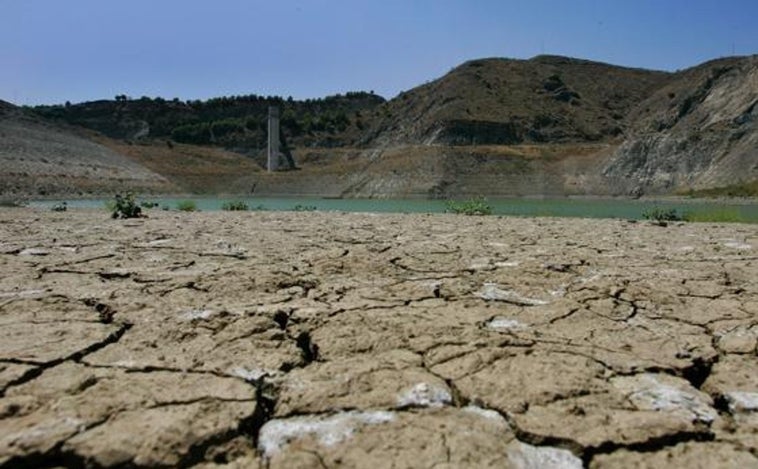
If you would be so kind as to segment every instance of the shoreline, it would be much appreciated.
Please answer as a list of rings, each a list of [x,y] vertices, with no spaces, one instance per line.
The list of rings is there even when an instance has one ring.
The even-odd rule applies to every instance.
[[[545,198],[524,197],[484,199],[493,216],[622,219],[641,220],[663,216],[665,221],[714,222],[758,223],[758,201],[706,201],[691,199],[640,199],[591,197],[573,198]],[[222,211],[226,202],[241,202],[246,211],[312,211],[374,213],[443,213],[451,211],[448,199],[385,199],[281,197],[235,197],[231,196],[209,197],[204,196],[190,197],[179,197],[173,198],[135,197],[136,203],[147,202],[158,204],[153,208],[146,208],[145,213],[158,210],[169,211],[179,209],[179,205],[192,205],[188,211]],[[113,199],[68,199],[67,209],[104,208]],[[44,201],[31,201],[26,206],[37,208],[51,208],[62,200],[55,199]]]
[[[519,195],[505,197],[501,196],[492,197],[484,195],[485,199],[495,201],[516,200],[600,200],[653,202],[658,201],[684,203],[724,203],[738,205],[747,205],[758,204],[758,197],[693,197],[682,195],[646,195],[639,197],[604,195]],[[299,199],[342,200],[411,200],[415,201],[456,200],[468,199],[475,196],[464,196],[444,198],[409,197],[339,197],[314,194],[235,194],[231,193],[209,194],[190,193],[160,194],[142,194],[138,192],[133,192],[138,198],[151,199],[209,199],[213,198],[244,199],[267,198]],[[0,201],[20,201],[24,203],[61,201],[66,200],[100,200],[112,198],[114,194],[104,194],[91,196],[49,197],[30,197],[0,196]]]

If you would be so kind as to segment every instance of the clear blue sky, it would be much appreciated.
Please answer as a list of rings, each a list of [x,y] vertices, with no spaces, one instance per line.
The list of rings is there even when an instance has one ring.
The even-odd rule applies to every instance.
[[[629,66],[671,70],[689,67],[718,56],[758,54],[758,0],[220,0],[0,0],[0,98],[19,104],[46,104],[112,98],[115,94],[190,99],[249,93],[307,98],[357,90],[374,90],[387,98],[437,77],[464,61],[484,57],[528,58],[541,53],[567,55]]]

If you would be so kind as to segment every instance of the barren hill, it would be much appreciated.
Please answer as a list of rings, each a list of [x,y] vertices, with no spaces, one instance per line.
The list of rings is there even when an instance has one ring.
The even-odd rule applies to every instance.
[[[176,190],[174,185],[164,177],[90,139],[80,130],[47,121],[5,102],[0,102],[0,193],[4,198],[57,196],[64,194],[79,196],[108,193],[121,190],[134,190],[144,192],[164,192]]]
[[[699,190],[716,187],[746,185],[758,180],[758,57],[731,58],[712,61],[676,74],[672,80],[635,108],[628,118],[633,124],[630,134],[618,150],[604,172],[616,189],[623,193],[660,192]]]
[[[530,60],[486,59],[467,62],[439,79],[405,93],[385,105],[368,138],[368,142],[384,144],[451,144],[455,145],[581,142],[607,141],[621,136],[629,124],[626,117],[635,106],[672,78],[669,73],[627,68],[583,60],[556,56],[539,56]]]
[[[97,142],[89,150],[110,148],[106,161],[116,155],[166,178],[155,190],[203,193],[255,193],[261,195],[318,195],[352,197],[427,197],[549,195],[632,195],[692,192],[758,196],[758,56],[721,59],[675,73],[635,69],[567,57],[540,56],[527,60],[487,58],[464,63],[446,75],[386,101],[372,93],[359,92],[306,101],[252,95],[217,98],[205,101],[183,101],[119,96],[116,100],[40,107],[22,112],[5,104],[2,126],[13,138],[3,140],[1,149],[7,170],[0,194],[16,191],[45,194],[69,188],[89,194],[92,184],[113,188],[113,181],[132,180],[118,175],[104,181],[80,164],[78,177],[52,178],[57,187],[25,170],[18,157],[26,152],[51,155],[51,142],[59,142],[55,169],[82,156],[71,150],[88,138]],[[261,170],[265,148],[265,117],[269,104],[282,107],[282,129],[297,159],[300,171],[269,174]],[[73,132],[76,125],[90,130]]]
[[[415,164],[391,174],[381,170],[381,159],[364,172],[360,195],[368,186],[381,193],[381,186],[413,187],[410,193],[444,196],[477,194],[502,195],[558,195],[562,194],[627,195],[686,193],[691,191],[732,195],[758,195],[758,56],[719,59],[675,74],[627,68],[576,59],[541,55],[530,60],[484,59],[465,63],[439,79],[405,93],[382,106],[365,144],[411,155]],[[422,150],[425,145],[436,150]]]

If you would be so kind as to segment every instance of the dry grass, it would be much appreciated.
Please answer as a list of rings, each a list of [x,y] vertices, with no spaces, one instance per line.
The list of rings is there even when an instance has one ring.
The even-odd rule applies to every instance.
[[[252,159],[236,153],[215,148],[181,144],[174,144],[170,147],[165,142],[138,144],[130,144],[101,137],[97,137],[101,143],[162,175],[187,192],[198,193],[244,192],[245,188],[239,185],[240,178],[246,175],[255,175],[261,172],[261,168]]]
[[[402,94],[375,111],[374,133],[384,139],[388,134],[396,141],[407,143],[420,143],[426,141],[443,122],[454,120],[505,123],[513,124],[515,137],[524,141],[540,141],[542,137],[552,142],[581,141],[613,141],[628,124],[625,118],[632,108],[669,80],[671,75],[660,72],[619,67],[600,63],[555,57],[538,57],[530,60],[488,59],[467,62],[439,79]],[[557,89],[552,89],[551,80],[558,79],[561,86]],[[573,98],[563,100],[561,92],[570,93]]]
[[[752,181],[728,186],[708,189],[687,191],[684,195],[696,197],[758,197],[758,181]]]

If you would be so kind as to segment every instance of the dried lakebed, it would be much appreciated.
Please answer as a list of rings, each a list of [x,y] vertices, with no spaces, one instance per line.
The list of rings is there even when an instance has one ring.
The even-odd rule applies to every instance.
[[[667,227],[613,220],[477,218],[449,215],[394,215],[266,212],[252,213],[151,213],[150,219],[110,220],[100,211],[47,212],[28,209],[0,209],[0,467],[530,467],[758,467],[758,227],[747,225],[674,224]]]

